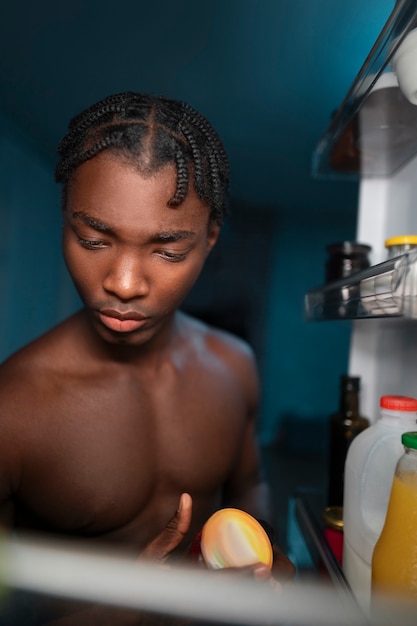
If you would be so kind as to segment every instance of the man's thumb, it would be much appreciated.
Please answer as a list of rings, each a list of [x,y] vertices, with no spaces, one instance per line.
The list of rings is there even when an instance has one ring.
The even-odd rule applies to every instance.
[[[180,498],[178,509],[158,536],[154,539],[146,546],[140,556],[145,557],[163,560],[181,543],[189,529],[192,515],[192,497],[187,493],[183,493]]]

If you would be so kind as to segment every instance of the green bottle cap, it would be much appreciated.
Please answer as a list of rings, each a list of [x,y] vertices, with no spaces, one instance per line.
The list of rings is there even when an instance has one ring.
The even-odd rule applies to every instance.
[[[407,432],[403,434],[402,435],[402,444],[406,447],[414,449],[417,449],[417,432]]]

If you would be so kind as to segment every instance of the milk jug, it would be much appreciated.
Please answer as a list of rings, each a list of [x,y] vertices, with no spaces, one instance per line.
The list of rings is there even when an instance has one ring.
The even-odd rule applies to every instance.
[[[387,395],[380,398],[380,418],[355,438],[349,448],[346,460],[345,469],[343,516],[344,522],[343,571],[360,605],[365,611],[369,611],[371,599],[371,567],[373,550],[381,532],[385,519],[396,464],[403,453],[401,435],[407,431],[416,430],[417,416],[417,399],[406,396],[397,396]]]

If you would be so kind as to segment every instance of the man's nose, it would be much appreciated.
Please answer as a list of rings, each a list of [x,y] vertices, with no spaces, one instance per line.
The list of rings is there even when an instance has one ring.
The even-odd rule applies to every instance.
[[[115,257],[103,282],[103,286],[105,290],[114,294],[121,300],[127,300],[147,295],[149,291],[149,281],[146,270],[146,264],[143,258],[137,253],[120,253]]]

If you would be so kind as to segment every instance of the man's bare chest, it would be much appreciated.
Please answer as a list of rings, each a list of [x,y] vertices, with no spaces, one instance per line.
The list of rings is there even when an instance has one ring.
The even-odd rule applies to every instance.
[[[131,379],[76,387],[70,392],[65,387],[51,396],[43,414],[36,413],[36,428],[32,428],[26,445],[24,469],[19,497],[24,504],[41,522],[66,532],[75,532],[88,535],[105,533],[129,523],[147,510],[157,493],[174,500],[185,490],[198,498],[201,493],[214,493],[226,479],[232,468],[244,425],[244,407],[241,399],[226,388],[216,395],[210,385],[161,383],[155,391]]]

